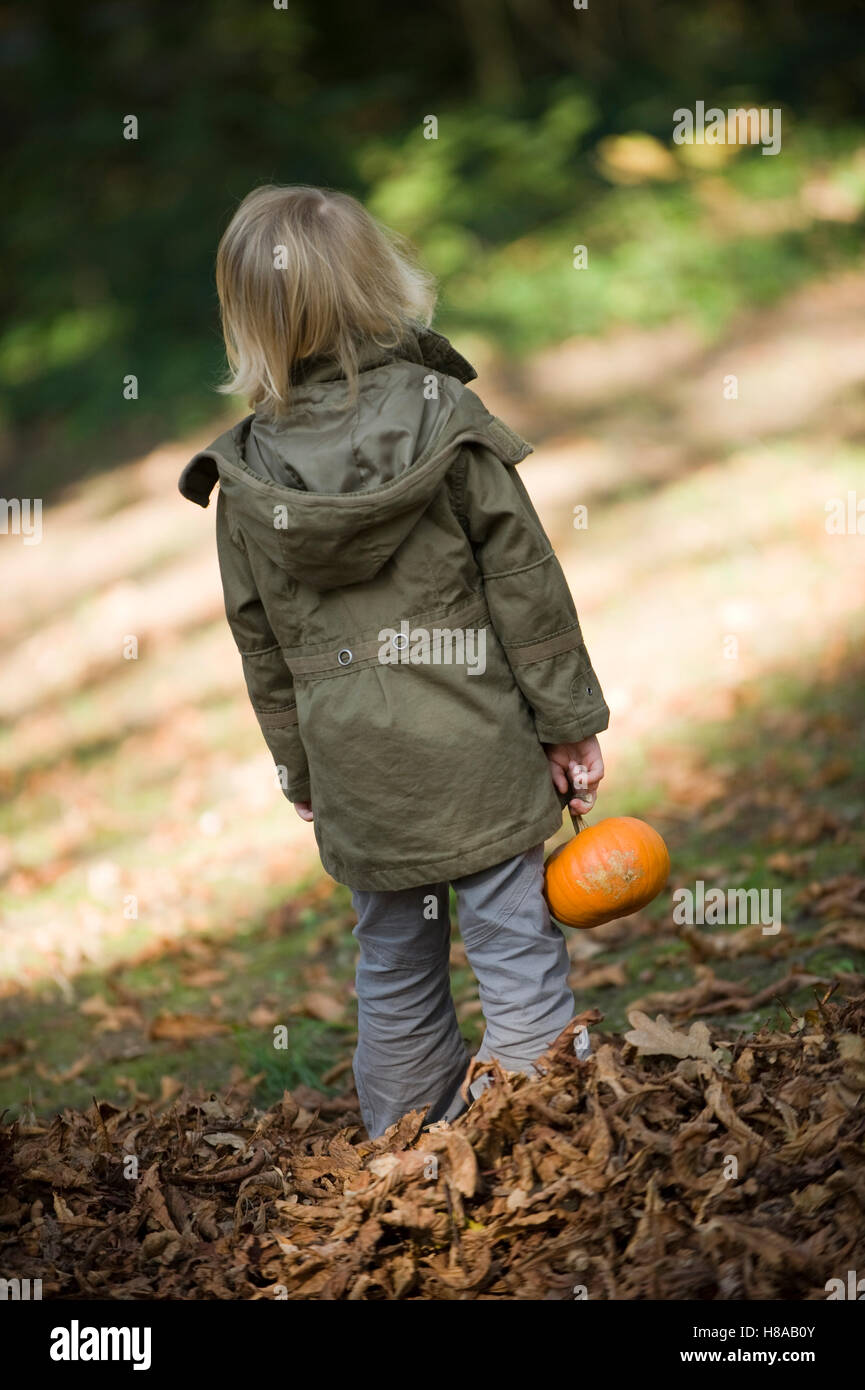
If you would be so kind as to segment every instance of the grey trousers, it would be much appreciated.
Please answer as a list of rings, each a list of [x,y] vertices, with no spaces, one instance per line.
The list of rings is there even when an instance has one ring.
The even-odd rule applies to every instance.
[[[370,1137],[376,1137],[409,1110],[430,1105],[427,1122],[454,1117],[464,1106],[458,1097],[469,1059],[457,1022],[451,991],[449,970],[450,934],[448,884],[437,883],[399,891],[351,893],[358,921],[353,933],[361,947],[356,979],[359,1023],[354,1073],[363,1119]],[[489,868],[454,881],[462,939],[477,982],[487,1029],[477,1054],[482,1059],[496,1058],[506,1070],[525,1072],[575,1015],[574,997],[567,981],[570,965],[562,930],[551,920],[542,893],[543,845]],[[476,1096],[483,1087],[483,1077],[471,1089]]]

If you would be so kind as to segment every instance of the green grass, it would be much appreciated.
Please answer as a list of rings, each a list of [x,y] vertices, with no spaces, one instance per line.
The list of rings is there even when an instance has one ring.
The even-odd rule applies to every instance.
[[[758,951],[730,961],[710,961],[717,978],[747,981],[750,995],[789,973],[801,971],[831,978],[865,974],[865,952],[814,940],[823,923],[802,900],[802,886],[860,870],[865,857],[865,835],[861,829],[865,802],[865,749],[860,738],[862,659],[842,681],[812,684],[786,674],[765,683],[757,710],[737,723],[724,722],[666,737],[665,748],[677,741],[707,769],[722,768],[730,795],[741,794],[742,787],[760,788],[775,774],[771,808],[752,807],[719,832],[701,825],[725,805],[723,796],[696,808],[689,822],[664,816],[669,799],[661,779],[653,780],[645,748],[638,751],[604,800],[604,814],[638,814],[663,831],[672,853],[670,886],[646,911],[657,933],[592,956],[585,969],[622,962],[629,982],[623,987],[576,991],[580,1005],[600,1007],[605,1016],[601,1029],[621,1031],[627,1024],[628,1007],[643,994],[685,989],[696,981],[690,946],[672,937],[672,888],[692,886],[698,877],[714,886],[782,889],[783,932],[792,935],[792,949],[776,960]],[[766,862],[784,848],[796,849],[796,831],[824,808],[839,816],[843,826],[841,842],[824,833],[805,846],[809,859],[800,877],[778,872]],[[756,1010],[715,1016],[722,1030],[746,1031],[774,1021],[780,1026],[790,1021],[783,1007],[774,1001]],[[818,786],[820,769],[843,758],[848,770],[828,787]],[[795,1013],[813,1005],[813,989],[806,987],[786,996],[787,1006]],[[804,717],[805,738],[782,734],[785,721],[796,730]],[[702,926],[706,935],[735,931],[736,926]],[[768,936],[767,953],[778,937]],[[809,758],[799,758],[804,744]]]
[[[328,1088],[321,1078],[351,1057],[356,1013],[349,993],[355,958],[349,894],[343,887],[321,888],[311,876],[287,898],[284,886],[270,886],[252,917],[242,915],[242,883],[215,878],[222,927],[197,933],[189,945],[158,946],[143,925],[130,922],[128,934],[106,949],[104,967],[78,976],[64,994],[48,981],[2,1001],[0,1015],[6,1050],[0,1061],[0,1107],[46,1114],[65,1104],[86,1105],[93,1096],[121,1104],[131,1087],[157,1098],[165,1077],[208,1090],[223,1090],[232,1078],[255,1079],[255,1098],[264,1105],[297,1084]],[[671,890],[703,878],[712,885],[783,889],[784,931],[793,938],[788,953],[773,959],[768,954],[779,938],[768,936],[766,950],[711,964],[717,978],[741,982],[749,996],[795,969],[838,980],[865,972],[865,953],[815,938],[822,924],[803,897],[804,886],[858,869],[865,857],[862,824],[865,752],[858,737],[862,659],[841,680],[806,682],[790,675],[762,682],[758,701],[735,721],[666,731],[666,757],[687,759],[724,780],[725,794],[678,806],[655,769],[650,745],[639,743],[604,798],[603,813],[641,814],[664,832],[674,864],[669,888],[645,911],[650,931],[616,942],[575,967],[578,1007],[599,1007],[605,1016],[600,1031],[624,1030],[630,1007],[648,993],[686,989],[696,981],[692,949],[677,936],[671,914]],[[148,1038],[148,1024],[158,1013],[199,1015],[224,1021],[228,1033],[180,1044]],[[466,1041],[476,1046],[483,1028],[472,972],[460,965],[453,970],[453,987]],[[763,1007],[708,1019],[725,1036],[769,1022],[784,1028],[789,1018],[780,1004],[772,1000]],[[80,1012],[81,1003],[100,993],[111,1006],[131,1005],[140,1011],[140,1023],[99,1033],[99,1016]],[[325,991],[342,1001],[344,1015],[334,1023],[291,1012],[325,974]],[[625,969],[625,985],[584,990],[579,987],[579,973],[618,962]],[[288,1049],[274,1049],[273,1022],[250,1022],[250,1011],[263,1006],[288,1027]],[[768,861],[783,848],[807,854],[797,875],[773,869]],[[753,805],[746,795],[735,817],[717,830],[711,818],[752,787]],[[189,982],[189,972],[213,966],[225,974],[216,984]],[[813,1005],[813,991],[803,987],[785,1001],[794,1013]],[[832,811],[842,823],[841,836],[818,830],[822,811]],[[88,1059],[78,1075],[62,1077],[80,1058]],[[821,772],[833,769],[831,785],[820,787]],[[334,1083],[339,1090],[351,1079],[345,1072]],[[771,792],[766,805],[756,793],[765,787]],[[736,930],[705,926],[706,934]]]
[[[62,1104],[86,1105],[93,1096],[118,1103],[128,1094],[127,1081],[157,1098],[163,1076],[213,1090],[225,1088],[236,1069],[247,1079],[258,1075],[257,1098],[266,1105],[296,1084],[321,1085],[322,1075],[349,1055],[355,1026],[353,1006],[346,998],[345,1021],[333,1023],[291,1013],[310,985],[304,976],[323,963],[344,985],[353,970],[353,948],[344,890],[336,886],[325,910],[302,906],[302,897],[232,931],[197,935],[193,950],[180,947],[133,965],[121,961],[112,969],[83,973],[66,995],[48,981],[0,1003],[0,1018],[7,1054],[24,1063],[19,1073],[0,1080],[0,1108],[51,1110]],[[192,1014],[226,1023],[228,1032],[179,1044],[148,1038],[148,1025],[159,1014]],[[98,994],[114,1007],[131,1006],[140,1011],[141,1022],[110,1031],[97,1031],[99,1016],[82,1012],[81,1005]],[[186,973],[211,966],[224,972],[225,980],[199,987],[183,980]],[[274,1022],[249,1023],[249,1014],[261,1005],[270,1009]],[[89,1059],[80,1074],[62,1082],[55,1079],[84,1057]],[[288,1030],[288,1047],[274,1047],[274,1028],[285,1024]],[[19,1041],[27,1050],[16,1057],[13,1050]]]

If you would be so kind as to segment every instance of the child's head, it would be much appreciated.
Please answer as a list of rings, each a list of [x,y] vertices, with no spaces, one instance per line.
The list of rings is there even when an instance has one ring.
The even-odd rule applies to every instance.
[[[369,342],[387,349],[397,345],[410,325],[429,322],[434,301],[433,280],[416,265],[407,244],[381,227],[355,199],[343,193],[306,186],[263,186],[250,193],[239,206],[219,244],[216,273],[226,347],[232,375],[222,390],[243,393],[258,412],[274,417],[288,413],[292,370],[303,358],[324,356],[337,362],[354,389],[356,381],[358,348]]]

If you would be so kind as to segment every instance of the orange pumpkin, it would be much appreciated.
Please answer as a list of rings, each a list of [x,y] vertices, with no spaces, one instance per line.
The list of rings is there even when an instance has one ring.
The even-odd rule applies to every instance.
[[[545,867],[545,895],[551,914],[562,924],[580,928],[591,928],[613,919],[634,913],[655,898],[665,885],[670,871],[669,853],[662,836],[644,821],[631,817],[612,817],[587,828],[575,817],[578,833],[549,857]]]

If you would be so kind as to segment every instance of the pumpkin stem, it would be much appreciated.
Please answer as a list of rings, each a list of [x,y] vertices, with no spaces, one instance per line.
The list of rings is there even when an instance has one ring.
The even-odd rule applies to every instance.
[[[574,812],[569,806],[569,811],[575,835],[577,835],[585,828],[583,819],[581,815]]]

